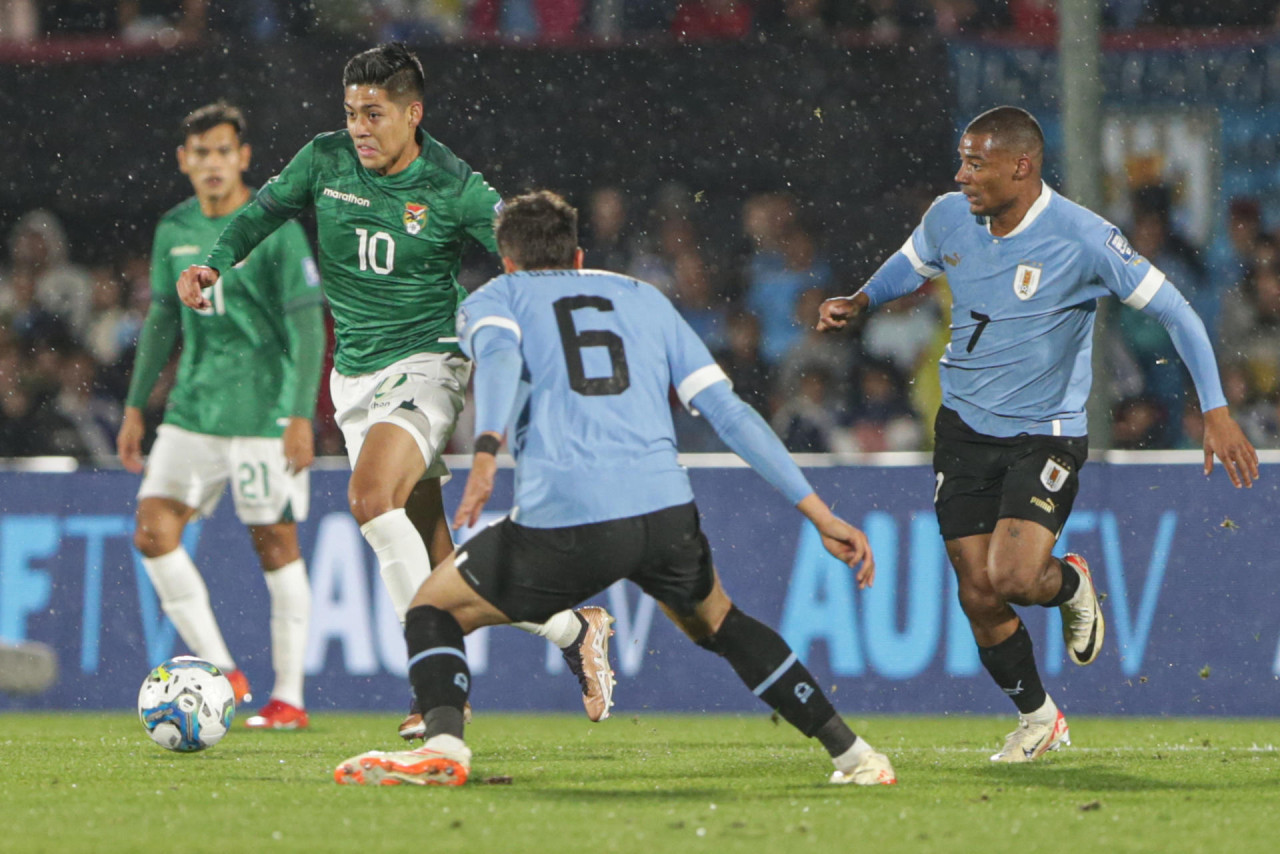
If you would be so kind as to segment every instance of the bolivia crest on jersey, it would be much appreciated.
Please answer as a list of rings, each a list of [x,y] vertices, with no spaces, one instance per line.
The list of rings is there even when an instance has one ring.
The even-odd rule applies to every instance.
[[[427,218],[428,206],[419,204],[410,203],[406,203],[403,215],[403,221],[406,231],[411,235],[416,235],[425,227]]]
[[[1038,289],[1042,272],[1040,267],[1022,264],[1017,267],[1013,284],[1013,289],[1016,297],[1023,301],[1030,299]]]

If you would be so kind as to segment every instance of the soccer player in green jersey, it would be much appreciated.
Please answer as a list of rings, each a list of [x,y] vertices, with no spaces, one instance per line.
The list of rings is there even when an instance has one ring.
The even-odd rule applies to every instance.
[[[183,271],[176,286],[183,303],[198,310],[208,310],[215,281],[290,218],[313,206],[317,225],[320,268],[335,326],[336,350],[330,388],[353,470],[348,493],[350,508],[379,561],[381,575],[402,624],[412,598],[431,568],[448,558],[454,547],[441,500],[441,477],[449,473],[440,456],[462,408],[472,365],[459,349],[454,318],[466,293],[456,280],[464,247],[472,240],[495,254],[494,217],[502,199],[483,177],[420,128],[426,82],[420,61],[402,43],[389,43],[358,54],[345,65],[342,83],[347,130],[318,135],[232,220],[204,261]],[[606,650],[612,619],[601,607],[559,612],[542,625],[519,626],[558,645],[581,684],[587,714],[593,721],[608,717],[613,681]],[[426,727],[415,706],[399,728],[403,738],[420,738]]]
[[[291,221],[212,284],[209,303],[198,312],[183,311],[171,284],[193,257],[204,257],[228,222],[253,196],[242,178],[251,158],[241,111],[221,102],[197,109],[182,122],[178,162],[196,194],[163,215],[155,232],[151,261],[152,302],[141,333],[117,447],[121,460],[129,471],[142,472],[143,408],[181,330],[184,343],[176,378],[139,493],[135,541],[164,610],[194,653],[228,672],[239,701],[250,699],[248,680],[235,665],[210,606],[207,589],[180,536],[191,519],[211,514],[229,480],[238,517],[249,527],[270,594],[272,658],[276,681],[268,704],[246,721],[250,728],[294,729],[308,726],[303,697],[303,660],[310,610],[310,587],[297,540],[296,522],[306,519],[309,502],[308,469],[314,458],[312,425],[325,345],[322,299],[316,267],[301,225]]]

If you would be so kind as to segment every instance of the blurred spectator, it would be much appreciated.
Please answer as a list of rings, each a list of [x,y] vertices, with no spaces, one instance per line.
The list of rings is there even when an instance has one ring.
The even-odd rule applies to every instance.
[[[100,364],[106,366],[114,365],[135,343],[138,327],[126,308],[125,295],[119,274],[111,266],[99,265],[89,270],[92,282],[90,319],[83,337],[83,342],[91,355]]]
[[[99,464],[112,462],[115,455],[115,435],[120,423],[122,411],[120,404],[101,395],[96,386],[96,366],[90,354],[84,350],[73,349],[62,357],[59,378],[60,383],[56,396],[50,400],[53,411],[63,422],[60,453],[73,456]]]
[[[90,34],[111,35],[118,33],[120,28],[120,0],[42,0],[36,5],[40,12],[39,25],[41,33],[47,36],[80,35]]]
[[[1248,271],[1241,282],[1224,296],[1218,340],[1221,357],[1238,361],[1247,372],[1250,386],[1265,397],[1280,394],[1280,245],[1271,237],[1262,237],[1256,244]]]
[[[60,220],[50,211],[37,209],[22,215],[11,229],[8,238],[10,265],[0,276],[0,312],[15,298],[12,292],[15,280],[29,276],[34,284],[34,301],[42,309],[55,316],[78,336],[87,328],[90,303],[90,281],[86,271],[70,261],[66,234]]]
[[[852,398],[854,372],[856,361],[856,339],[850,335],[830,335],[817,332],[814,320],[818,315],[818,308],[827,295],[822,289],[811,288],[801,294],[795,305],[795,316],[804,333],[793,343],[779,363],[776,373],[774,398],[782,399],[800,386],[805,376],[816,371],[825,374],[824,384],[829,397],[826,406],[838,417],[847,416],[849,403]]]
[[[746,0],[681,0],[672,23],[671,32],[679,40],[689,42],[744,39],[751,31],[753,18],[753,6]]]
[[[788,450],[794,453],[818,453],[846,452],[855,450],[841,426],[832,405],[833,398],[830,392],[829,375],[825,369],[815,366],[800,376],[798,384],[784,389],[786,395],[772,420],[772,426]]]
[[[1169,432],[1165,426],[1168,419],[1166,410],[1160,401],[1148,396],[1138,396],[1123,399],[1114,405],[1112,413],[1112,448],[1119,450],[1147,450],[1166,447],[1164,436]]]
[[[923,440],[923,430],[909,403],[902,378],[890,363],[866,361],[859,366],[857,384],[849,422],[849,431],[856,449],[863,452],[902,451],[919,449]]]
[[[862,346],[865,353],[873,359],[890,363],[901,376],[913,376],[929,352],[941,322],[941,313],[933,293],[932,283],[926,283],[922,288],[882,307],[868,317],[862,333]]]
[[[625,272],[630,269],[634,250],[631,237],[626,233],[627,215],[625,194],[617,186],[610,185],[594,189],[589,197],[580,241],[585,251],[585,267],[615,272]]]
[[[1181,412],[1186,391],[1185,372],[1171,340],[1162,325],[1155,319],[1135,310],[1123,309],[1118,312],[1118,326],[1125,346],[1142,376],[1143,395],[1153,399],[1165,415],[1160,422],[1161,434],[1151,447],[1166,448],[1179,444],[1180,425],[1167,414]],[[1159,209],[1135,203],[1135,220],[1129,234],[1134,249],[1147,259],[1173,283],[1202,318],[1207,329],[1213,329],[1216,322],[1218,301],[1203,283],[1199,270],[1187,263],[1184,256],[1177,250],[1167,216]]]
[[[675,295],[675,264],[681,255],[698,249],[698,236],[696,228],[688,216],[687,189],[673,183],[662,190],[650,216],[650,231],[637,241],[626,273],[653,285],[670,298]]]
[[[27,42],[32,40],[39,34],[39,18],[34,0],[0,0],[0,42]]]
[[[155,40],[165,44],[175,44],[180,40],[194,38],[203,33],[206,27],[207,0],[119,0],[118,17],[121,35],[125,40],[134,42]]]
[[[558,41],[573,37],[580,31],[587,0],[477,0],[471,16],[471,35],[540,41]]]
[[[1209,285],[1214,288],[1223,289],[1237,285],[1245,275],[1256,245],[1263,234],[1261,206],[1255,198],[1239,197],[1232,199],[1229,205],[1225,233],[1218,235],[1206,250]]]
[[[720,299],[713,286],[707,266],[702,257],[696,250],[692,249],[680,253],[675,262],[672,301],[678,311],[711,350],[720,349],[725,343],[728,312],[725,302]]]
[[[757,317],[747,312],[741,311],[730,314],[727,323],[726,346],[713,352],[716,361],[723,368],[733,385],[735,392],[745,401],[767,418],[769,413],[770,371],[760,354],[760,325]]]
[[[764,361],[772,367],[804,332],[795,318],[795,306],[800,293],[811,288],[829,290],[831,267],[818,253],[814,240],[798,222],[793,200],[784,194],[766,194],[748,198],[743,209],[743,229],[754,245],[754,251],[747,262],[745,299],[747,307],[761,320],[761,350]]]

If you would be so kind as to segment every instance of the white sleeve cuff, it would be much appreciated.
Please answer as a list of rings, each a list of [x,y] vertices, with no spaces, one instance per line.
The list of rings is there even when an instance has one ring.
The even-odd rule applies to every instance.
[[[1140,310],[1147,306],[1165,280],[1164,274],[1152,265],[1147,273],[1132,293],[1121,301],[1125,305]]]
[[[678,385],[676,390],[679,398],[684,406],[692,412],[691,400],[699,393],[717,382],[723,381],[732,384],[727,375],[719,365],[713,363],[695,371],[683,379]]]
[[[908,259],[917,274],[929,279],[936,278],[942,274],[942,270],[924,263],[914,248],[912,238],[909,237],[899,251]]]

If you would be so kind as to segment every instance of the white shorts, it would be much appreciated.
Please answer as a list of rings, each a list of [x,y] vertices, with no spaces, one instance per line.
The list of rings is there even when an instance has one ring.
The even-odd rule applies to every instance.
[[[421,353],[404,358],[375,373],[356,376],[346,376],[333,371],[330,376],[330,390],[335,409],[335,420],[343,434],[350,464],[354,468],[369,428],[376,423],[387,422],[396,424],[409,432],[417,444],[427,467],[425,477],[447,478],[449,471],[440,455],[452,434],[465,402],[465,391],[471,370],[471,362],[459,354]]]
[[[197,510],[197,517],[209,517],[214,511],[229,480],[238,519],[246,525],[256,526],[305,520],[309,511],[309,470],[292,474],[288,469],[282,438],[216,436],[192,432],[176,426],[164,424],[159,427],[137,498],[158,497],[172,499]]]

